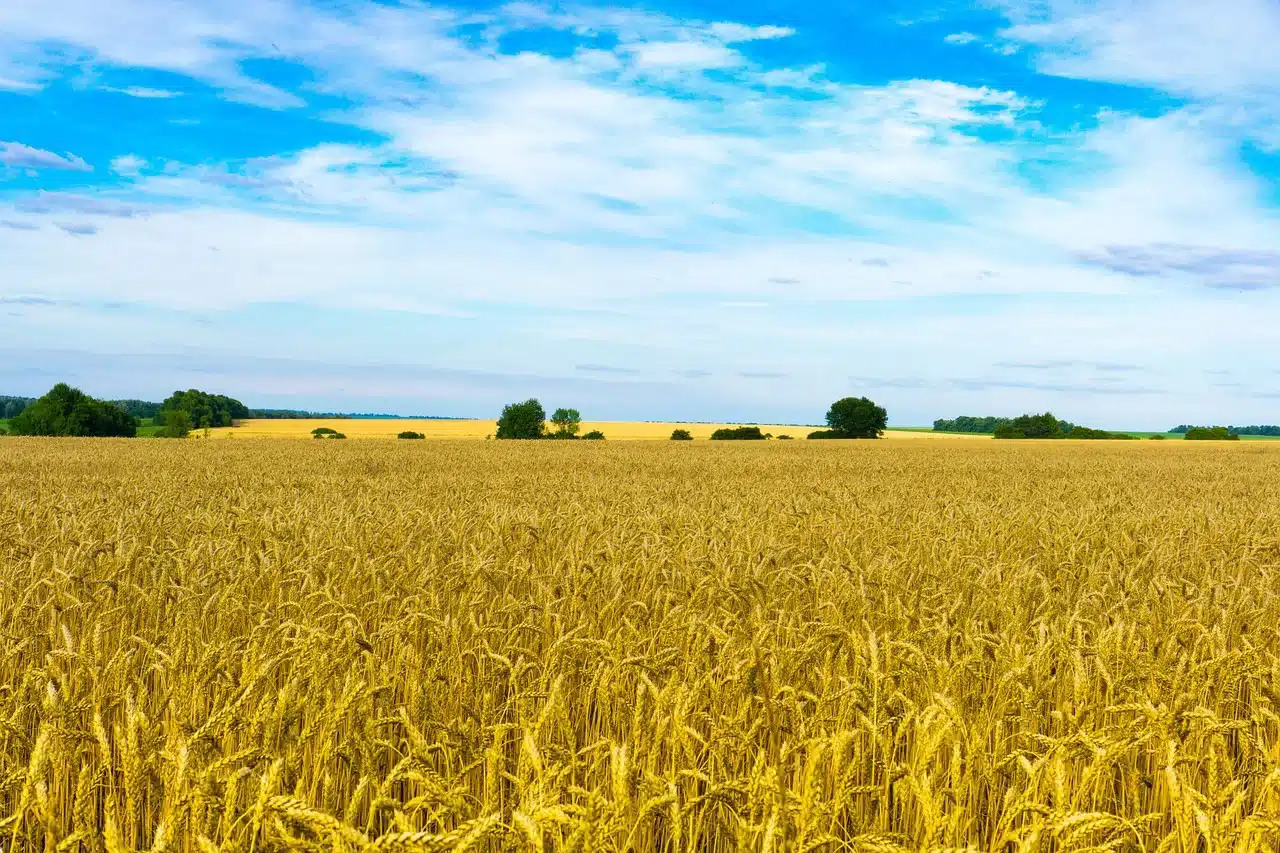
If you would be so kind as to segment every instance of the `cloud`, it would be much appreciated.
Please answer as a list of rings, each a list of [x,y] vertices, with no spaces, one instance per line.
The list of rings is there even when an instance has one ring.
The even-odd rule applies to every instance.
[[[795,35],[795,29],[770,25],[752,27],[736,23],[718,22],[711,25],[709,29],[712,35],[727,43],[745,42],[759,40],[771,40],[785,38]]]
[[[1078,362],[1071,360],[1060,360],[1056,361],[1030,362],[997,362],[994,366],[1000,368],[1026,370],[1058,370],[1075,366]]]
[[[58,223],[57,227],[64,232],[72,236],[91,236],[98,234],[98,229],[96,225],[81,223]]]
[[[125,176],[135,176],[148,165],[146,159],[130,154],[121,156],[114,158],[111,162],[110,167],[113,172]]]
[[[27,296],[19,296],[17,297],[0,297],[0,305],[37,306],[52,306],[58,304],[53,300],[41,297]]]
[[[969,32],[960,32],[947,35],[944,39],[945,43],[953,45],[966,45],[979,40],[979,36]]]
[[[714,375],[709,371],[698,369],[683,369],[676,372],[681,376],[691,379],[698,379],[707,378]]]
[[[589,373],[632,376],[641,374],[639,370],[628,368],[597,364],[578,364],[574,367],[577,371]]]
[[[864,266],[884,268],[888,268],[890,266],[890,262],[886,259],[882,258],[868,258],[861,261]]]
[[[0,228],[4,228],[19,231],[34,231],[39,230],[39,226],[34,223],[10,220],[4,219],[0,219]]]
[[[124,88],[104,87],[103,91],[121,94],[140,99],[167,99],[180,97],[183,93],[169,90],[134,86]]]
[[[1082,252],[1077,255],[1079,262],[1135,277],[1163,277],[1181,274],[1188,276],[1211,288],[1253,290],[1280,286],[1280,252],[1267,250],[1248,250],[1172,244],[1152,244],[1144,246],[1124,245],[1105,246],[1102,250]]]
[[[83,159],[71,154],[61,155],[15,142],[0,142],[0,165],[8,166],[12,168],[42,169],[85,172],[91,172],[92,168]]]
[[[788,377],[785,373],[765,371],[741,371],[737,374],[743,378],[757,380],[763,380],[782,379]]]
[[[14,203],[14,207],[22,212],[39,214],[56,213],[73,213],[87,215],[97,215],[120,218],[131,218],[143,215],[145,211],[140,207],[115,201],[108,198],[53,191],[41,191],[32,196],[21,197]]]

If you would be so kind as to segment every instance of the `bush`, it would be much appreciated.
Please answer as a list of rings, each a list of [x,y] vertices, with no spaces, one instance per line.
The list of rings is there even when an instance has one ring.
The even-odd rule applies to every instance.
[[[414,440],[422,440],[426,438],[425,434],[411,431],[403,431],[397,434],[397,439]]]
[[[777,436],[777,440],[793,440],[793,437],[787,434],[781,434]]]
[[[346,439],[345,434],[338,432],[333,432],[326,437],[329,439]]]
[[[191,419],[189,413],[184,410],[163,410],[158,412],[154,420],[155,425],[162,427],[156,433],[156,437],[167,438],[185,438],[189,435],[191,428]]]
[[[605,440],[605,436],[604,433],[598,430],[592,430],[581,437],[585,440]]]
[[[693,437],[688,429],[674,429],[670,437],[670,440],[677,441],[692,441]]]
[[[835,430],[818,430],[808,434],[807,439],[812,440],[841,439],[846,437]]]
[[[1164,435],[1153,435],[1149,437],[1149,440],[1158,440],[1162,441],[1167,439]]]
[[[575,437],[580,429],[580,414],[577,409],[561,407],[555,410],[550,421],[555,425],[557,434],[564,436]]]
[[[1185,440],[1213,440],[1236,441],[1240,440],[1238,435],[1229,431],[1227,427],[1219,426],[1213,427],[1193,427],[1187,430],[1185,434]]]
[[[1023,439],[1027,438],[1025,432],[1009,423],[1010,424],[1001,424],[996,427],[993,434],[995,439]]]
[[[711,436],[711,440],[763,440],[766,438],[758,426],[744,426],[733,428],[722,428],[715,430]]]
[[[311,431],[312,435],[318,438],[327,435],[336,434],[336,431],[327,427],[317,427]]]

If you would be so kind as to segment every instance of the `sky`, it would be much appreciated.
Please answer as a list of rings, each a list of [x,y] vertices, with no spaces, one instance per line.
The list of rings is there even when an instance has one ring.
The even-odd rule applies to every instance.
[[[253,406],[489,417],[510,401],[537,395],[547,407],[576,406],[586,418],[820,423],[831,400],[866,395],[888,408],[892,425],[929,425],[935,418],[1044,411],[1102,428],[1161,429],[1181,423],[1280,423],[1280,4],[1273,0],[1030,0],[823,2],[668,0],[639,4],[350,2],[333,0],[8,0],[0,4],[0,393],[36,395],[64,379],[97,396],[157,399],[186,386],[230,394]]]

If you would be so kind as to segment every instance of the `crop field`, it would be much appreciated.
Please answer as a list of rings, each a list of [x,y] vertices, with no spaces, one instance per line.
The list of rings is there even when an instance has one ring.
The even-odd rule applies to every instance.
[[[1280,447],[1269,443],[1095,442],[360,442],[59,440],[0,440],[0,848],[7,851],[629,851],[1205,851],[1277,850],[1280,833]]]
[[[393,439],[402,431],[418,432],[430,439],[482,439],[493,434],[497,428],[494,420],[370,419],[301,419],[297,420],[245,420],[240,426],[210,430],[210,438],[312,438],[311,431],[318,427],[328,427],[340,431],[350,439],[365,438]],[[580,431],[601,430],[609,440],[667,440],[675,428],[687,429],[695,439],[708,439],[715,429],[735,424],[710,424],[583,421]],[[762,431],[778,436],[785,434],[795,439],[802,439],[821,426],[761,425]],[[925,432],[889,430],[884,435],[890,439],[938,438],[942,436]],[[972,436],[989,440],[991,436]]]

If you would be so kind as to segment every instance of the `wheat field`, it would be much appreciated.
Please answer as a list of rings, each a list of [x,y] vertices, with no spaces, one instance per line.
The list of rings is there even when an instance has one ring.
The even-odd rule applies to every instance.
[[[1280,599],[1280,448],[1252,445],[971,442],[634,443],[165,441],[0,439],[0,847],[7,851],[763,851],[1274,851],[1280,838]]]

